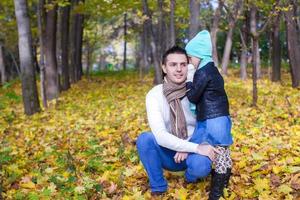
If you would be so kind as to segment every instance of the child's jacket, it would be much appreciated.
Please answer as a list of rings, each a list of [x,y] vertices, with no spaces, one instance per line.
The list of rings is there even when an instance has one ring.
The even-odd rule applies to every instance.
[[[229,115],[229,105],[227,96],[224,87],[224,82],[223,78],[215,66],[213,62],[209,62],[204,66],[196,71],[192,82],[187,82],[187,96],[190,102],[196,104],[197,121],[202,121],[208,119]]]

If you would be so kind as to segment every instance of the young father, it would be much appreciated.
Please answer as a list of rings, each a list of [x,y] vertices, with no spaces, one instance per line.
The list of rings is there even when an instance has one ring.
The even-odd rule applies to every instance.
[[[168,186],[163,174],[164,169],[172,171],[181,171],[185,170],[185,180],[190,183],[196,181],[209,175],[212,167],[212,160],[214,159],[216,150],[211,145],[193,143],[195,142],[191,141],[198,138],[191,139],[195,126],[196,120],[189,107],[189,102],[186,96],[186,80],[188,73],[188,58],[184,49],[175,46],[170,49],[163,55],[162,64],[162,69],[164,73],[164,83],[153,87],[148,93],[146,97],[146,105],[148,121],[152,132],[145,132],[140,135],[137,140],[137,147],[140,158],[148,175],[152,195],[158,195],[166,192]]]

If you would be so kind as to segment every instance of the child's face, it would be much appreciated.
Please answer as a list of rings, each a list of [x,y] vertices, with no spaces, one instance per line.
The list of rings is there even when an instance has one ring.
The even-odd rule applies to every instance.
[[[179,84],[183,83],[186,79],[187,75],[187,66],[188,62],[186,56],[187,55],[175,53],[173,54],[169,54],[166,59],[166,64],[162,66],[162,68],[168,79],[169,80],[174,83]]]
[[[195,68],[196,69],[197,69],[200,63],[200,59],[196,57],[192,56],[189,56],[189,63],[193,65]]]

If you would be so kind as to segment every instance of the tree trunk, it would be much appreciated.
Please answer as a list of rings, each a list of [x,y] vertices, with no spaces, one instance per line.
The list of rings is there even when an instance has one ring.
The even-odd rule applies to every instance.
[[[135,65],[137,70],[138,68],[140,80],[144,79],[143,78],[143,62],[142,64],[143,60],[142,58],[143,56],[143,38],[142,34],[144,33],[140,32],[139,34],[139,38],[137,43],[136,41],[135,50],[135,57],[136,55]]]
[[[0,67],[1,81],[2,86],[7,80],[5,65],[4,58],[3,47],[0,43]]]
[[[240,77],[242,80],[246,80],[247,78],[247,49],[246,49],[242,47],[242,49],[240,61]]]
[[[216,67],[217,66],[218,68],[219,64],[218,54],[217,45],[217,34],[218,30],[219,22],[221,15],[221,11],[223,8],[223,4],[224,4],[223,0],[218,0],[219,4],[216,10],[215,11],[213,18],[213,23],[211,29],[211,36],[213,52],[213,59]]]
[[[33,48],[32,50],[33,54],[33,60],[34,66],[36,73],[40,74],[38,73],[40,73],[40,69],[39,64],[37,59],[38,55],[37,50],[38,40],[32,44]]]
[[[222,62],[222,73],[225,75],[229,74],[228,73],[228,71],[227,71],[230,59],[230,55],[232,46],[232,40],[233,32],[237,19],[239,11],[242,6],[242,1],[240,0],[235,2],[232,14],[229,9],[228,11],[227,9],[229,21],[229,28],[226,39],[225,48],[223,53]]]
[[[62,48],[61,44],[62,36],[62,32],[60,31],[62,28],[62,21],[64,21],[64,20],[61,15],[61,11],[62,7],[58,7],[57,10],[57,23],[56,40],[56,57],[57,63],[58,83],[59,92],[63,91],[62,90],[61,78],[62,76],[62,61],[61,57],[62,53]]]
[[[150,42],[151,52],[152,54],[155,71],[155,75],[154,84],[158,84],[162,83],[162,73],[158,57],[157,52],[154,36],[152,24],[152,18],[148,7],[148,3],[147,0],[142,0],[143,8],[144,15],[145,15],[148,17],[144,22],[146,26],[147,31],[150,35]]]
[[[102,70],[106,70],[106,65],[105,67],[106,61],[106,57],[107,57],[104,52],[103,48],[100,48],[99,53],[100,51],[100,56],[99,69]]]
[[[275,18],[273,22],[273,29],[271,34],[272,36],[272,50],[271,54],[272,60],[272,75],[271,79],[273,82],[280,81],[281,79],[281,71],[280,73],[281,67],[281,53],[280,34],[280,15],[278,14]]]
[[[70,79],[69,74],[70,76],[69,67],[69,37],[70,17],[70,5],[64,6],[66,7],[61,8],[61,18],[64,20],[61,20],[61,31],[60,29],[61,35],[61,51],[62,69],[61,82],[62,90],[68,90],[70,87]]]
[[[297,29],[300,30],[300,6],[298,2],[298,7],[294,2],[295,7],[296,5],[295,11],[296,9],[296,15]]]
[[[250,11],[250,25],[251,33],[253,41],[252,46],[252,63],[253,67],[252,71],[253,89],[253,100],[252,105],[255,106],[256,106],[258,97],[257,94],[257,56],[258,40],[258,36],[256,26],[257,26],[256,19],[256,15],[257,11],[256,7],[252,7]]]
[[[162,49],[162,43],[164,38],[163,37],[163,22],[164,18],[163,13],[163,0],[157,0],[158,13],[158,17],[157,34],[157,50],[159,55],[161,55],[163,47]]]
[[[77,70],[77,80],[80,80],[83,74],[82,59],[83,39],[84,21],[84,15],[82,14],[78,14],[78,29],[77,35],[78,33],[76,40],[77,40],[76,44],[76,48],[77,54],[76,52],[77,58],[76,62]],[[84,0],[80,0],[80,2],[84,3]]]
[[[258,37],[260,36],[257,36],[256,52],[256,63],[257,63],[256,67],[257,73],[256,71],[257,77],[259,80],[262,76],[261,69],[261,62],[259,48],[259,41]]]
[[[171,27],[171,23],[170,19],[171,13],[172,12],[168,13],[165,15],[170,17],[165,17],[164,26],[163,41],[164,45],[164,49],[163,53],[168,49],[171,47],[171,43],[170,39],[171,33],[170,29]]]
[[[14,66],[20,80],[22,79],[21,74],[21,70],[16,59],[14,55],[14,53],[13,53],[8,49],[6,49],[6,50],[10,56],[12,60]],[[12,71],[11,69],[10,71]]]
[[[127,60],[126,56],[127,52],[126,53],[127,49],[127,41],[126,43],[127,38],[126,40],[127,34],[127,23],[126,25],[127,21],[127,13],[125,13],[124,16],[124,44],[123,59],[123,70],[126,70],[126,58]]]
[[[55,5],[52,9],[47,11],[46,14],[46,31],[45,36],[46,34],[45,46],[46,68],[45,67],[46,77],[46,92],[47,100],[51,100],[57,98],[58,98],[59,91],[58,82],[57,64],[56,53],[56,44],[57,14],[57,5]],[[49,3],[52,2],[51,0]]]
[[[149,67],[148,55],[149,47],[149,43],[148,39],[149,39],[147,30],[145,22],[143,25],[143,29],[141,37],[141,42],[142,62],[141,61],[142,65],[140,67],[140,75],[141,75],[148,71]]]
[[[287,35],[288,52],[290,63],[290,69],[292,80],[292,87],[296,87],[295,88],[300,86],[300,53],[299,30],[297,30],[297,25],[294,7],[292,3],[292,1],[290,1],[290,5],[288,10],[284,12]]]
[[[169,46],[171,47],[175,45],[176,41],[175,27],[174,16],[176,3],[175,0],[170,0],[170,44]]]
[[[71,73],[72,75],[72,82],[76,82],[80,80],[82,75],[83,75],[82,64],[82,49],[83,29],[83,24],[84,18],[83,14],[79,13],[74,13],[72,19],[71,41],[72,46],[71,49],[72,49],[71,66],[73,73]],[[77,6],[80,2],[85,2],[82,0],[74,0],[73,3],[73,7]]]
[[[193,38],[199,31],[200,25],[199,17],[200,13],[200,4],[198,0],[190,0],[189,3],[190,14],[189,27],[189,40]]]
[[[230,23],[229,28],[229,30],[227,34],[226,40],[225,47],[222,60],[222,72],[224,75],[228,75],[228,66],[230,58],[231,49],[232,47],[232,39],[234,24],[232,23]]]
[[[92,52],[92,48],[89,41],[87,41],[86,44],[86,52],[87,52],[86,56],[86,60],[87,66],[86,75],[88,79],[90,78],[90,74],[91,62]]]
[[[27,0],[14,0],[15,9],[15,13],[17,21],[19,41],[19,52],[21,68],[22,80],[22,93],[25,115],[31,115],[35,113],[40,111],[40,107],[38,97],[37,89],[36,85],[35,72],[33,64],[32,49],[32,38],[31,34],[29,17],[28,13]]]
[[[71,63],[69,71],[70,77],[70,81],[71,83],[75,83],[76,81],[76,50],[75,52],[76,44],[76,39],[78,23],[77,17],[76,13],[72,13],[71,23],[70,38],[70,43]],[[72,8],[76,7],[77,3],[78,5],[78,0],[72,0]]]
[[[38,17],[37,15],[38,21],[39,38],[40,48],[40,65],[39,63],[40,71],[40,80],[41,96],[43,104],[44,107],[47,108],[46,87],[45,84],[46,84],[45,79],[45,56],[44,52],[45,46],[44,48],[45,41],[44,43],[45,33],[45,29],[43,25],[45,22],[46,21],[45,19],[44,2],[45,4],[44,0],[39,0],[38,11]]]
[[[247,47],[247,33],[246,23],[245,23],[241,26],[243,26],[243,30],[241,31],[240,32],[241,41],[242,45],[241,50],[240,67],[240,76],[242,80],[246,80],[247,78],[247,52],[248,54]]]

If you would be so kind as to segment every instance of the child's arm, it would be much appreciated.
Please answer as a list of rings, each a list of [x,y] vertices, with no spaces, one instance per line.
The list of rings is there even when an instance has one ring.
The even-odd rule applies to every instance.
[[[186,82],[192,82],[193,80],[194,75],[196,71],[195,67],[191,64],[188,64],[188,67],[187,78]]]
[[[200,100],[200,98],[204,91],[207,85],[207,78],[203,72],[199,70],[198,69],[194,75],[193,82],[187,82],[187,96],[190,102],[197,104]]]

